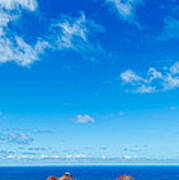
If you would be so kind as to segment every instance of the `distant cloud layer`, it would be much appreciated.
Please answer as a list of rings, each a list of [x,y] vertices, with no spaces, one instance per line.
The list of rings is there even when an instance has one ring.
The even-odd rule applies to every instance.
[[[121,73],[120,76],[121,80],[124,84],[126,87],[128,91],[130,91],[138,93],[151,93],[165,91],[173,89],[179,87],[179,62],[177,62],[168,68],[164,68],[160,71],[159,71],[152,67],[150,68],[149,69],[145,75],[139,75],[135,72],[131,70],[127,70]]]
[[[3,133],[1,134],[0,141],[6,143],[11,144],[15,144],[24,145],[32,143],[34,140],[33,138],[23,133],[19,133],[13,132],[11,133],[6,133],[8,134]]]

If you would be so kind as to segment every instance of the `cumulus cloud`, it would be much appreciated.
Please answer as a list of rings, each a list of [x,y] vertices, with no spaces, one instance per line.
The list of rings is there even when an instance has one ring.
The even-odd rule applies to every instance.
[[[88,115],[77,115],[76,120],[77,123],[85,124],[88,123],[92,123],[96,121],[90,116]]]
[[[171,68],[164,69],[161,71],[159,71],[154,68],[149,68],[149,69],[145,75],[139,75],[135,72],[131,70],[127,70],[124,72],[122,72],[120,76],[121,80],[127,88],[129,91],[129,89],[137,93],[151,93],[164,91],[174,89],[179,87],[179,62],[177,62],[170,67]]]
[[[141,3],[142,5],[143,1],[141,0],[125,0],[127,1],[119,0],[106,0],[106,3],[110,5],[115,8],[120,17],[124,19],[124,20],[131,21],[133,19],[134,21],[136,14],[136,10]]]

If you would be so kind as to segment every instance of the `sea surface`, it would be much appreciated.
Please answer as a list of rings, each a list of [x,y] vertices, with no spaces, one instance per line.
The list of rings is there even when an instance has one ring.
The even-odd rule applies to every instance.
[[[128,174],[132,176],[137,180],[179,180],[179,166],[66,166],[62,167],[0,167],[0,180],[44,180],[49,176],[51,175],[60,177],[59,176],[63,175],[64,172],[71,172],[74,178],[78,180],[115,180],[115,178],[119,176],[124,174]]]

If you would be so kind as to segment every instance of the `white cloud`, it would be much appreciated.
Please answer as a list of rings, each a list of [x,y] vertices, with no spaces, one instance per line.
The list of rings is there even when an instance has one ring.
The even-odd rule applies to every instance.
[[[121,74],[120,76],[122,80],[128,83],[138,82],[139,81],[143,81],[143,78],[141,77],[131,70],[128,70],[122,73]]]
[[[32,159],[30,160],[35,159],[35,156],[31,155],[30,155],[9,155],[3,158],[4,159],[15,160],[19,160]]]
[[[179,62],[176,62],[170,69],[171,73],[174,74],[179,74]]]
[[[30,11],[35,11],[38,5],[37,1],[35,0],[1,0],[0,3],[0,63],[4,63],[12,61],[22,66],[27,66],[31,64],[38,59],[39,55],[42,54],[45,48],[48,47],[48,43],[42,40],[38,40],[33,46],[29,44],[21,37],[17,36],[14,32],[9,29],[8,24],[10,22],[17,20],[21,15],[21,13],[22,9],[26,9]]]
[[[15,36],[15,45],[9,38],[5,37],[1,37],[0,40],[0,62],[3,63],[14,61],[19,65],[23,66],[27,66],[31,64],[38,59],[39,55],[39,54],[43,53],[44,49],[48,46],[48,43],[44,41],[40,41],[40,40],[34,45],[36,46],[32,46],[24,41],[23,39],[17,36]]]
[[[117,11],[120,16],[121,17],[126,20],[129,20],[134,19],[134,18],[136,14],[136,9],[138,6],[139,5],[144,1],[140,0],[125,0],[127,1],[119,0],[106,0],[106,2],[114,7]]]
[[[61,160],[67,159],[65,160],[72,159],[82,159],[86,158],[86,155],[80,154],[75,154],[73,155],[68,155],[64,156],[56,155],[40,155],[39,159],[47,159],[52,160],[63,159]]]
[[[45,151],[49,149],[45,147],[44,147],[31,147],[27,149],[30,151]]]
[[[19,65],[24,66],[29,66],[39,59],[41,54],[43,54],[47,48],[54,50],[59,50],[70,49],[82,54],[93,59],[97,59],[98,56],[104,54],[103,48],[97,43],[93,44],[90,40],[94,38],[92,34],[95,32],[100,32],[104,29],[91,20],[88,20],[85,15],[86,14],[81,13],[80,17],[76,18],[64,15],[60,20],[58,19],[56,24],[50,25],[51,29],[54,33],[47,36],[48,41],[38,37],[35,43],[31,44],[25,41],[25,39],[20,36],[14,31],[9,27],[9,23],[15,22],[17,20],[22,16],[24,10],[32,11],[33,12],[37,9],[38,5],[37,0],[0,0],[0,63],[14,62]]]
[[[58,155],[40,155],[39,159],[51,159],[49,160],[61,159],[62,157]]]
[[[95,121],[91,116],[87,115],[77,115],[76,120],[77,118],[76,122],[83,124],[90,123],[91,122],[95,122]]]
[[[107,156],[103,155],[100,157],[105,160],[106,158],[107,160]]]
[[[61,32],[61,36],[58,39],[58,44],[59,48],[70,48],[75,49],[76,47],[75,41],[76,39],[74,38],[78,38],[85,42],[87,42],[87,37],[89,33],[89,31],[87,27],[87,22],[86,18],[84,14],[82,14],[81,17],[80,17],[73,22],[69,22],[72,20],[67,17],[64,21],[59,23],[55,25],[60,28]]]
[[[156,92],[156,88],[151,86],[142,85],[140,86],[136,89],[136,92],[143,94],[146,93],[151,93]]]
[[[11,133],[9,134],[8,134],[5,140],[8,142],[20,144],[28,144],[32,142],[33,140],[34,139],[30,137],[23,133]]]
[[[120,78],[121,76],[121,81],[125,83],[128,87],[127,88],[134,92],[139,93],[151,93],[164,91],[177,88],[179,87],[179,62],[176,62],[175,64],[168,68],[161,71],[158,71],[154,68],[149,68],[149,69],[145,75],[141,76],[137,75],[138,74],[132,71],[133,70],[128,70],[122,73],[121,72]]]
[[[63,158],[70,159],[81,159],[86,158],[86,155],[82,154],[77,154],[73,155],[68,155]]]
[[[172,74],[168,74],[168,75],[165,80],[164,83],[164,89],[167,90],[173,89],[179,87],[179,76],[172,76]]]
[[[148,72],[149,78],[150,76],[149,80],[150,82],[156,79],[162,79],[163,77],[162,73],[158,71],[154,68],[150,68]]]
[[[36,0],[1,0],[0,3],[0,7],[1,9],[4,8],[8,10],[13,10],[19,8],[25,8],[29,10],[33,11],[37,8],[38,4]]]
[[[0,136],[0,141],[8,144],[16,144],[23,145],[32,143],[34,140],[34,139],[26,134],[22,133],[17,133],[11,132],[13,133],[1,133]]]
[[[122,157],[123,159],[128,160],[132,159],[132,157],[128,155],[126,155]]]
[[[81,13],[80,17],[77,18],[63,15],[60,20],[55,24],[53,24],[52,28],[55,32],[56,33],[55,38],[55,44],[56,48],[60,50],[67,49],[73,50],[93,60],[98,58],[98,56],[104,56],[104,51],[100,44],[98,42],[96,37],[95,39],[95,33],[98,32],[103,32],[104,30],[102,26],[98,25],[93,21],[87,19],[84,13]]]

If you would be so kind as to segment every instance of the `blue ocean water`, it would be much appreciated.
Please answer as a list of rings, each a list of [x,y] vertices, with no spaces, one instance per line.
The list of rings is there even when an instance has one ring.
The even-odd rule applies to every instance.
[[[137,180],[179,180],[179,166],[75,166],[71,167],[66,166],[64,167],[1,167],[0,170],[0,180],[45,180],[47,177],[51,175],[55,176],[59,176],[63,175],[64,172],[71,172],[74,178],[78,180],[115,180],[115,178],[119,176],[124,174],[128,174],[132,176]]]

